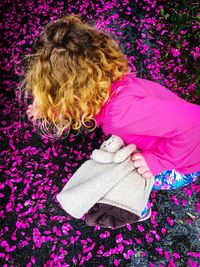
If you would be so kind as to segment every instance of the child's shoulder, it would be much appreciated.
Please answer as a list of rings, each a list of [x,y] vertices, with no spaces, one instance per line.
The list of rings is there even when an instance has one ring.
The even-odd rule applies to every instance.
[[[137,77],[134,73],[128,73],[118,81],[113,83],[112,87],[111,88],[111,94],[115,91],[118,93],[120,90],[120,94],[117,94],[121,97],[124,95],[140,98],[150,97],[154,97],[161,100],[163,100],[184,101],[183,99],[166,87],[159,82],[144,78]]]
[[[118,80],[112,83],[111,88],[110,97],[110,101],[112,97],[112,101],[116,96],[120,97],[125,96],[130,96],[143,97],[147,96],[149,92],[147,88],[148,88],[148,80],[140,78],[139,78],[134,74],[136,73],[126,73],[125,75]],[[151,94],[153,93],[151,92],[150,92]]]

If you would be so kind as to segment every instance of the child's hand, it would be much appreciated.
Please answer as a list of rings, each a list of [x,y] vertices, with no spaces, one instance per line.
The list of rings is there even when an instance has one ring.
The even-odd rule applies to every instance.
[[[29,104],[26,112],[28,117],[28,121],[29,119],[33,124],[37,119],[41,119],[39,118],[43,117],[38,114],[37,113],[34,105],[32,103],[30,106]]]
[[[149,178],[153,175],[148,166],[141,152],[135,152],[131,155],[131,159],[134,161],[134,166],[137,168],[137,172],[143,176],[143,178]]]

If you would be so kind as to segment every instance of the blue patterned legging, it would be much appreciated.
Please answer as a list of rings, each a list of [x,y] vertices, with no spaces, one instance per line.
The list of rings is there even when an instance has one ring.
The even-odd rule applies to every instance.
[[[171,170],[167,170],[165,171],[164,171],[155,176],[154,175],[155,181],[152,190],[163,190],[174,189],[182,187],[189,184],[189,183],[197,181],[198,177],[199,175],[200,177],[200,171],[189,174],[184,174],[177,172],[179,171]]]
[[[154,185],[152,189],[152,191],[157,190],[167,190],[179,188],[189,184],[189,183],[197,181],[197,180],[200,175],[200,171],[189,174],[184,174],[177,172],[179,171],[171,170],[168,170],[164,171],[153,177],[155,178]],[[145,217],[148,212],[149,208],[147,207],[145,207],[141,214],[142,217]]]

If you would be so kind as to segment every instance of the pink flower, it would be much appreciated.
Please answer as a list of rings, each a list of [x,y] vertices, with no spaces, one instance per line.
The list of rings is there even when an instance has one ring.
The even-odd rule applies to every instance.
[[[137,238],[136,239],[136,243],[141,244],[142,243],[141,239]]]
[[[175,57],[179,56],[180,54],[180,48],[176,49],[172,48],[171,51],[172,51],[172,55]]]
[[[119,266],[119,263],[117,259],[114,259],[114,266]]]
[[[174,194],[171,198],[176,205],[180,204],[179,203],[179,201],[175,195]]]
[[[166,219],[168,223],[172,226],[174,225],[174,220],[172,218],[168,217]]]
[[[179,259],[177,258],[181,258],[180,257],[179,253],[175,253],[177,252],[173,253],[174,258]]]
[[[200,48],[199,47],[195,47],[195,50],[190,52],[192,53],[192,54],[195,60],[200,56]]]
[[[137,225],[138,230],[141,232],[145,231],[144,230],[144,227],[140,225]]]
[[[118,236],[117,234],[116,243],[121,243],[123,239],[122,235],[120,233]]]
[[[162,30],[161,33],[161,35],[164,35],[165,32],[169,32],[166,30]]]

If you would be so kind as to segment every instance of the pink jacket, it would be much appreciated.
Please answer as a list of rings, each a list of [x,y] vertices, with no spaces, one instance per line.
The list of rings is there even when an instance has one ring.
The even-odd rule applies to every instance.
[[[136,77],[133,73],[129,73],[118,81],[113,83],[111,87],[111,96],[102,108],[100,113],[95,118],[98,126],[100,126],[105,134],[112,134],[120,136],[126,144],[134,143],[139,151],[141,151],[153,175],[157,175],[165,170],[176,170],[183,174],[187,174],[200,171],[200,106],[195,104],[190,103],[181,98],[173,92],[158,83],[149,80]]]

